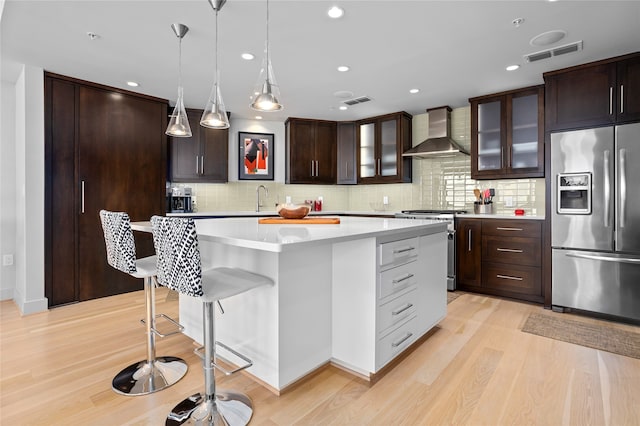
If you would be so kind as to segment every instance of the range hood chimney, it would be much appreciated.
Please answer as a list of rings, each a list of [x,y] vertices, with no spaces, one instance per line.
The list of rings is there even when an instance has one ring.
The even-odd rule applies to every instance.
[[[447,106],[437,108],[427,109],[429,116],[428,138],[416,146],[405,152],[401,155],[422,158],[426,158],[445,157],[460,154],[471,155],[468,151],[458,143],[451,138],[451,127],[450,120],[451,108]]]

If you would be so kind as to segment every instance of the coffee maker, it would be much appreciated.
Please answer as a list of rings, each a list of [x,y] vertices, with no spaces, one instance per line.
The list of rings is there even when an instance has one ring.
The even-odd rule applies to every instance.
[[[167,189],[167,194],[166,199],[167,203],[166,208],[167,212],[174,213],[193,213],[192,204],[192,191],[190,187],[174,187]]]

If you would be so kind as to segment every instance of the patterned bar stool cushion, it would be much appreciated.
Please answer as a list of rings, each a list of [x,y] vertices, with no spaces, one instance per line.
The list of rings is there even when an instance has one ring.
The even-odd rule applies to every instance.
[[[101,209],[100,214],[106,245],[107,261],[109,265],[118,270],[131,275],[137,271],[136,264],[136,254],[135,243],[130,223],[130,218],[127,213],[121,212],[112,212]]]
[[[201,261],[194,220],[187,218],[168,218],[153,216],[151,220],[152,226],[159,231],[153,233],[154,243],[158,257],[158,271],[157,276],[159,284],[186,295],[198,297],[203,295]]]

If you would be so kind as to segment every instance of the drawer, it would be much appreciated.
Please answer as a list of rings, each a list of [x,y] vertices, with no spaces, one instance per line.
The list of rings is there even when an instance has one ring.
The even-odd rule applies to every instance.
[[[377,355],[376,360],[376,370],[378,370],[394,357],[405,349],[418,338],[418,322],[415,315],[404,324],[378,340],[376,351]]]
[[[419,239],[417,237],[385,243],[379,245],[380,255],[379,257],[380,261],[379,265],[385,265],[405,261],[417,256],[419,252]]]
[[[379,281],[378,296],[380,300],[392,294],[417,284],[417,263],[415,260],[411,262],[385,271],[379,274]]]
[[[482,240],[482,261],[511,264],[541,267],[541,240],[537,238],[530,238],[520,237],[506,238],[501,236],[483,235]]]
[[[502,220],[498,219],[483,219],[482,224],[482,231],[483,235],[488,235],[503,236],[511,238],[514,237],[522,237],[541,238],[542,221],[538,220],[528,220],[506,219]]]
[[[532,266],[506,265],[482,262],[482,286],[485,287],[508,292],[532,295],[541,295],[541,268],[531,267]]]
[[[377,328],[378,332],[382,333],[390,327],[395,325],[401,322],[405,319],[415,314],[417,301],[416,296],[417,292],[415,286],[413,289],[399,297],[392,300],[379,307],[378,311]]]

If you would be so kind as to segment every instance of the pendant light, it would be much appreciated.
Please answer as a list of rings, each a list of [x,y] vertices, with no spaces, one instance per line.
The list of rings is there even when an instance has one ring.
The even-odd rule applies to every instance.
[[[219,84],[218,55],[218,13],[227,0],[208,0],[215,13],[216,26],[215,29],[215,72],[214,81],[210,96],[202,115],[200,123],[202,126],[215,129],[226,129],[230,126],[220,89]]]
[[[191,137],[192,133],[186,113],[183,100],[183,90],[181,78],[181,45],[183,37],[187,34],[189,28],[185,25],[178,23],[173,23],[171,27],[179,40],[178,82],[178,96],[175,107],[170,117],[169,123],[165,133],[170,136],[177,137]]]
[[[278,111],[283,109],[283,105],[279,103],[280,91],[275,79],[269,54],[269,0],[267,0],[266,40],[265,55],[254,95],[255,97],[251,105],[252,109],[265,112],[274,111]]]

